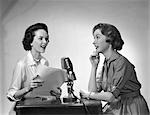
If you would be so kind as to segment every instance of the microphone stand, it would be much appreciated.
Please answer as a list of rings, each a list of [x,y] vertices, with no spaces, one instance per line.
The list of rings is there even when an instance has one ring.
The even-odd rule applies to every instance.
[[[75,80],[73,74],[75,74],[71,71],[69,71],[68,74],[67,89],[68,91],[68,97],[65,98],[64,96],[63,101],[65,103],[69,102],[67,103],[76,102],[77,100],[77,98],[74,94],[73,85],[73,83],[74,85],[73,80]]]

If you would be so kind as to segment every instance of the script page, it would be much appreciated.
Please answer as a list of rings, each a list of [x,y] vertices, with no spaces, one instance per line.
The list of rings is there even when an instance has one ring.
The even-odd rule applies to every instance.
[[[43,85],[42,86],[37,88],[33,90],[32,95],[33,96],[40,96],[45,95],[43,96],[48,96],[50,95],[50,91],[53,90],[57,89],[57,87],[61,87],[64,82],[67,81],[67,74],[65,70],[56,68],[48,67],[43,65],[39,65],[41,66],[38,66],[37,71],[37,75],[41,76],[39,78],[44,81]]]

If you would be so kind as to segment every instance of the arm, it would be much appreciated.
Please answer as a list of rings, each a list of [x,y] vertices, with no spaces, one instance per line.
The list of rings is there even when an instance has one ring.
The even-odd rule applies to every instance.
[[[13,97],[17,100],[19,100],[26,94],[32,90],[27,87],[24,88],[19,90],[15,93]]]
[[[8,99],[10,99],[12,101],[17,101],[20,99],[16,99],[14,96],[17,91],[21,88],[21,84],[23,80],[24,79],[22,79],[25,73],[24,70],[24,64],[22,62],[18,62],[13,72],[13,75],[10,87],[9,88],[7,94]],[[24,91],[25,93],[25,90]]]
[[[92,92],[89,94],[89,98],[92,99],[101,100],[105,101],[110,102],[114,101],[115,99],[114,95],[110,92],[104,92],[96,93]]]
[[[113,79],[113,82],[114,80],[112,88],[110,92],[104,92],[96,93],[92,91],[87,92],[89,93],[82,92],[84,93],[81,93],[82,97],[94,99],[103,100],[110,102],[118,99],[119,97],[120,92],[126,83],[127,81],[130,77],[131,71],[130,73],[131,69],[130,66],[128,66],[127,62],[123,59],[125,58],[122,58],[118,60],[115,64],[115,71]]]
[[[28,85],[29,86],[27,86],[23,88],[18,90],[14,95],[14,96],[16,99],[20,99],[29,92],[33,90],[35,88],[42,86],[43,80],[40,79],[40,76],[36,75],[38,76],[36,76],[32,79]],[[49,63],[47,59],[43,57],[43,60],[41,60],[45,63],[42,63],[46,66],[49,66]],[[24,74],[20,74],[21,78],[23,77],[25,73],[24,70],[25,72],[24,66],[19,67],[23,69],[19,72],[23,73],[24,73]]]
[[[113,101],[119,98],[120,92],[125,85],[128,80],[129,80],[131,76],[132,66],[130,66],[128,62],[123,58],[121,58],[118,60],[117,61],[114,66],[115,68],[115,70],[113,78],[113,85],[112,83],[113,87],[112,85],[111,90],[110,92],[106,92],[94,93],[95,92],[91,93],[90,98],[95,99],[105,100],[109,102]]]
[[[40,79],[36,79],[32,80],[31,81],[27,87],[21,88],[23,84],[24,80],[25,72],[25,68],[23,67],[25,67],[23,62],[18,62],[15,68],[13,73],[13,77],[9,90],[8,89],[7,95],[8,99],[12,101],[19,101],[23,96],[29,92],[34,88],[39,87],[37,86],[41,86],[41,81]]]
[[[115,99],[114,95],[110,92],[87,92],[80,90],[80,96],[83,98],[92,99],[101,100],[109,102],[112,102],[113,100],[113,102],[117,100],[118,99]]]
[[[92,66],[90,76],[88,87],[88,91],[91,92],[97,92],[97,88],[96,77],[97,70],[100,58],[98,57],[100,56],[92,56],[91,54],[90,59],[90,61]]]
[[[18,90],[14,95],[15,100],[16,99],[20,99],[26,94],[31,91],[35,88],[42,86],[43,81],[40,79],[39,78],[38,74],[34,79],[31,80],[28,86],[23,88],[23,89]]]
[[[97,68],[98,67],[92,67],[91,70],[91,72],[88,86],[88,91],[91,92],[97,92],[96,76]]]

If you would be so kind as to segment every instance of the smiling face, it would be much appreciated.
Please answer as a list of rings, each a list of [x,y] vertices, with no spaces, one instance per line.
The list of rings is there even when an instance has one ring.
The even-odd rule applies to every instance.
[[[93,34],[94,38],[94,42],[93,43],[96,49],[96,52],[99,53],[105,53],[108,49],[110,46],[110,45],[107,41],[106,43],[107,37],[106,36],[102,34],[100,29],[96,29]]]
[[[49,39],[48,33],[43,29],[37,29],[39,30],[35,31],[35,35],[33,39],[33,42],[31,44],[32,48],[31,51],[33,52],[40,53],[44,53],[47,45],[48,45]]]

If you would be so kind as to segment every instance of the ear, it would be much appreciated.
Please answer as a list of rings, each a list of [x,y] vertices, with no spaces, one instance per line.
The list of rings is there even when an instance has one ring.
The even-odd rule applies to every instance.
[[[106,39],[106,44],[107,42],[112,49],[113,45],[113,44],[111,40],[110,39]]]
[[[111,40],[110,39],[106,39],[107,44],[108,43],[111,43]]]

